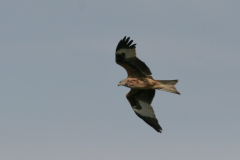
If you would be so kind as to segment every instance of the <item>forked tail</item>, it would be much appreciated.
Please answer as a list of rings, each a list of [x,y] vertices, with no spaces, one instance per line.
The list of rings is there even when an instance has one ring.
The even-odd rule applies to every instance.
[[[156,89],[158,89],[164,91],[175,93],[180,95],[180,94],[177,90],[175,86],[175,84],[179,81],[177,80],[155,80],[159,82],[160,83],[156,85]]]

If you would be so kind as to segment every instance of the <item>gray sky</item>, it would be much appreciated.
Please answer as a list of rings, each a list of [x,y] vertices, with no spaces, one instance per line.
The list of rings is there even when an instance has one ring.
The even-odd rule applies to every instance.
[[[0,145],[0,160],[76,160],[81,159],[94,160],[98,159],[109,160],[135,160],[155,159],[174,160],[238,160],[240,156],[240,106],[240,76],[239,72],[240,64],[240,20],[239,0],[170,1],[142,0],[136,1],[126,0],[116,1],[104,0],[100,1],[58,0],[37,0],[33,1],[23,0],[1,0],[0,9]],[[177,89],[181,92],[181,96],[157,90],[152,106],[163,130],[162,134],[158,133],[135,115],[125,96],[130,90],[125,87],[117,87],[118,82],[127,76],[126,71],[115,63],[115,51],[117,43],[125,36],[130,36],[137,45],[137,56],[148,65],[152,72],[155,79],[178,79]]]

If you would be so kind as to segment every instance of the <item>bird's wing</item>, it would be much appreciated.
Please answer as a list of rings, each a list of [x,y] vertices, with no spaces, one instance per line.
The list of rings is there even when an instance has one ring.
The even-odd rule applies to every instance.
[[[155,90],[150,89],[148,90],[137,90],[131,89],[131,90],[126,96],[136,114],[148,124],[156,130],[156,131],[161,133],[162,129],[158,122],[158,121],[154,113],[154,111],[151,105],[151,103],[153,99],[155,94]]]
[[[128,77],[150,77],[151,73],[152,74],[150,70],[147,66],[146,64],[136,57],[136,44],[132,44],[133,40],[129,41],[130,39],[130,37],[126,38],[126,35],[118,44],[116,50],[116,63],[120,65],[125,68],[128,74]]]

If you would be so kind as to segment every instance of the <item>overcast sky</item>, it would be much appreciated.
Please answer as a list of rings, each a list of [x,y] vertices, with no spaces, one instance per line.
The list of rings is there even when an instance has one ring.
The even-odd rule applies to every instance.
[[[124,0],[118,1],[104,0],[100,1],[94,0],[85,1],[75,0],[37,0],[33,1],[25,0],[0,0],[0,160],[7,160],[104,160],[142,160],[151,159],[174,160],[239,160],[240,156],[240,35],[240,0],[194,0],[190,1],[184,0],[159,1],[155,0],[140,1]],[[117,44],[125,36],[130,36],[137,45],[137,56],[149,66],[155,79],[178,79],[177,88],[181,95],[157,91],[152,104],[159,122],[163,129],[162,134],[158,133],[139,118],[135,114],[125,96],[129,92],[129,88],[123,87],[117,87],[118,82],[127,77],[126,71],[120,66],[115,63],[115,51]]]

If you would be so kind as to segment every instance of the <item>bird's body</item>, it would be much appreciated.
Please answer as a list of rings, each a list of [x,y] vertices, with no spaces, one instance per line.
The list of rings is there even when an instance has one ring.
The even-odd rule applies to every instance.
[[[137,78],[133,78],[129,77],[125,79],[124,80],[126,85],[125,86],[130,88],[133,89],[138,89],[142,90],[151,89],[156,89],[156,84],[157,86],[158,82],[150,78],[141,79]]]
[[[118,44],[116,51],[116,63],[120,65],[125,68],[128,74],[127,78],[120,81],[118,86],[125,86],[132,89],[126,96],[133,109],[136,114],[148,124],[154,128],[157,132],[161,132],[162,130],[161,126],[160,126],[152,108],[151,103],[154,97],[155,93],[155,89],[180,94],[175,87],[175,85],[179,80],[154,80],[151,75],[152,74],[150,70],[145,63],[136,57],[136,52],[135,48],[136,44],[131,45],[133,40],[129,41],[130,37],[128,38],[124,37]]]
[[[125,83],[124,87],[125,86],[128,87],[128,88],[140,90],[155,89],[162,90],[178,94],[180,94],[176,89],[174,85],[169,84],[165,84],[161,83],[161,80],[155,80],[151,78],[133,78],[129,77],[123,80]],[[176,82],[178,81],[176,80],[172,80],[171,82],[175,81]]]

